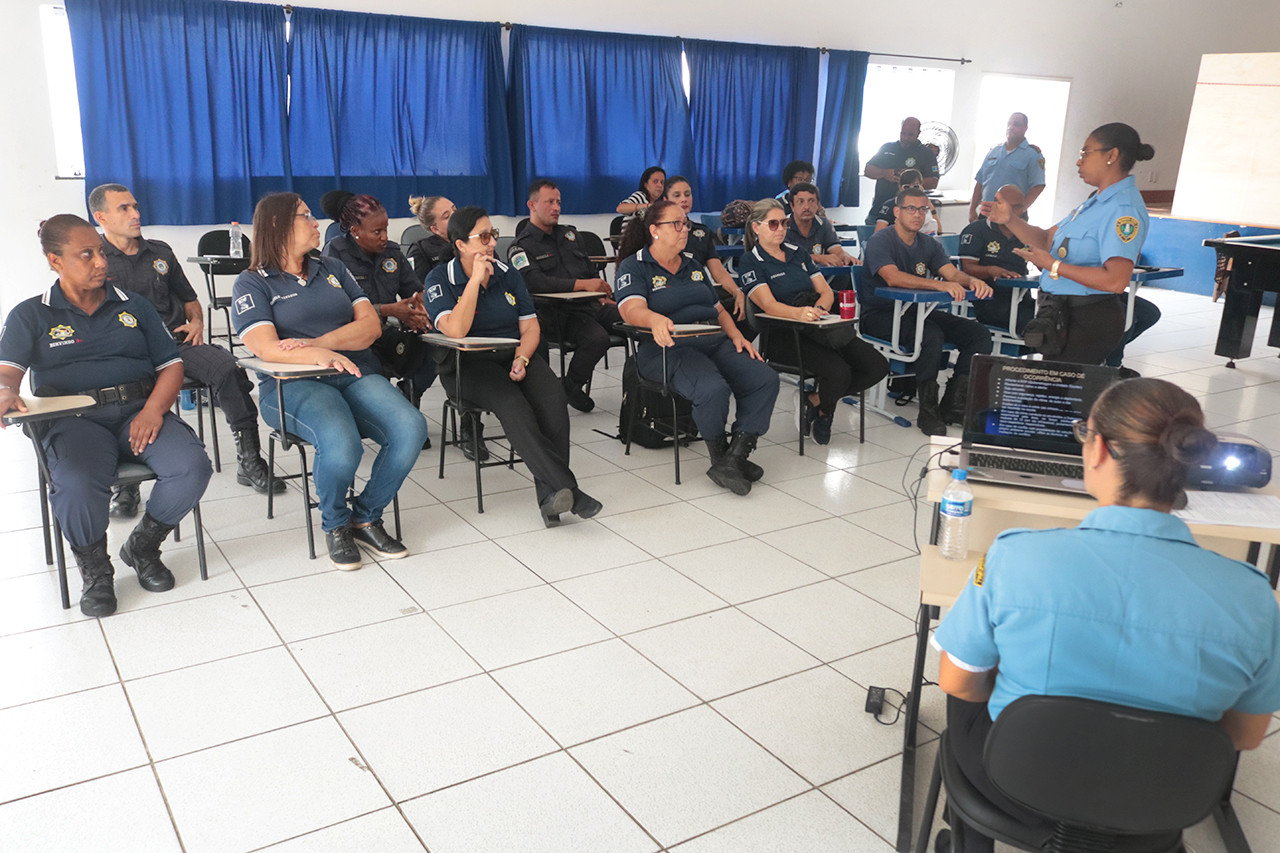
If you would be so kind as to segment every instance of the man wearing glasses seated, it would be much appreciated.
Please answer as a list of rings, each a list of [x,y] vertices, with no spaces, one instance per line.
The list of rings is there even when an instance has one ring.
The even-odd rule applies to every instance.
[[[868,274],[858,294],[862,309],[860,325],[862,333],[886,340],[893,338],[894,300],[875,295],[876,288],[889,287],[947,292],[953,300],[962,301],[971,289],[979,300],[992,296],[991,286],[957,269],[940,243],[932,237],[919,233],[929,208],[924,189],[909,187],[901,189],[896,200],[894,225],[877,232],[867,241],[864,262]],[[991,333],[978,321],[957,316],[938,307],[926,317],[920,342],[915,342],[915,314],[921,307],[913,304],[902,316],[899,341],[904,348],[917,347],[919,355],[914,363],[919,403],[918,427],[927,435],[946,435],[946,421],[958,422],[963,418],[971,356],[991,352]],[[955,346],[959,352],[955,370],[940,404],[938,378],[945,343]]]
[[[564,311],[561,322],[565,342],[576,348],[562,380],[568,403],[582,412],[592,411],[594,404],[587,391],[595,366],[604,356],[610,344],[610,328],[621,320],[610,286],[600,275],[573,226],[560,224],[561,194],[555,183],[546,178],[532,182],[527,203],[531,218],[521,227],[508,251],[509,263],[523,275],[528,290],[533,294],[582,291],[599,293],[602,298],[553,308]],[[544,331],[555,331],[555,319],[545,310],[538,313]]]

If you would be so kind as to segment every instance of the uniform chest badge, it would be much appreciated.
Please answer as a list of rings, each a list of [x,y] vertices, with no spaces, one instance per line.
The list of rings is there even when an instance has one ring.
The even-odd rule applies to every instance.
[[[338,278],[335,275],[331,274],[327,276],[327,280],[333,288],[341,288],[341,284]]]
[[[1139,222],[1133,216],[1123,216],[1116,221],[1115,228],[1117,234],[1123,242],[1129,243],[1137,236],[1139,228]]]
[[[570,230],[565,232],[565,239],[571,241],[576,241],[576,233]]]
[[[382,271],[389,273],[394,273],[398,269],[398,265],[395,259],[391,258],[385,258],[381,265]]]
[[[1001,247],[999,243],[995,241],[987,243],[987,253],[994,255],[999,253]]]
[[[118,316],[118,319],[121,324],[128,328],[136,328],[138,324],[136,318],[130,313],[126,311],[122,311]]]
[[[916,275],[923,277],[927,274],[927,265],[923,262],[918,262],[915,266],[915,271]]]
[[[702,272],[698,270],[691,271],[691,280],[696,282],[700,282],[704,280],[704,276]]]
[[[904,165],[909,168],[916,166],[916,158],[912,157],[907,157],[904,162]]]
[[[652,289],[655,290],[665,288],[667,284],[667,278],[664,276],[658,275],[660,276],[653,276],[651,280]]]
[[[1067,257],[1068,251],[1066,244],[1065,243],[1059,247],[1057,251],[1057,254],[1060,259],[1064,259]]]
[[[169,267],[166,261],[162,259],[158,259],[153,262],[153,268],[158,274],[162,276],[167,274]]]
[[[705,237],[706,233],[703,229],[697,229],[691,232],[693,236],[699,239]]]
[[[51,328],[48,333],[50,337],[56,340],[64,340],[72,337],[75,333],[74,329],[67,325],[58,325]]]
[[[504,295],[506,300],[510,306],[514,307],[516,304],[516,299],[514,295],[509,292],[505,292]]]
[[[525,251],[521,250],[517,252],[510,258],[512,265],[516,270],[522,270],[529,266],[530,262]]]

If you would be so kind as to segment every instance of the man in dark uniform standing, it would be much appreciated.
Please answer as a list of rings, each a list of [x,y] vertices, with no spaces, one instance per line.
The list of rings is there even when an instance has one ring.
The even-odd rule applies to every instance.
[[[230,353],[220,347],[203,343],[203,308],[170,247],[164,242],[142,238],[138,203],[126,186],[107,183],[92,190],[88,202],[91,214],[103,231],[103,248],[108,261],[107,284],[141,295],[151,302],[177,341],[186,376],[209,385],[234,434],[238,460],[236,481],[265,495],[268,481],[266,462],[261,458],[258,430],[258,411],[250,395],[252,384]],[[113,518],[131,518],[137,515],[140,498],[138,485],[114,488],[109,511]],[[276,493],[284,491],[284,482],[276,481]]]
[[[539,310],[539,320],[547,337],[547,332],[555,329],[555,319],[549,311],[561,310],[564,339],[577,347],[562,379],[569,404],[583,412],[592,411],[594,403],[586,391],[596,364],[603,358],[610,344],[610,329],[621,320],[610,286],[599,274],[572,225],[560,225],[561,194],[555,182],[539,178],[531,184],[528,197],[529,220],[518,232],[507,253],[511,265],[521,273],[531,294],[561,293],[575,291],[600,293],[602,299]]]
[[[878,212],[885,201],[895,198],[899,189],[899,177],[905,169],[917,169],[924,178],[923,185],[926,190],[934,190],[938,186],[939,172],[936,156],[931,149],[919,142],[921,124],[919,118],[907,117],[902,123],[898,140],[884,144],[868,162],[864,170],[864,176],[876,181],[875,190],[866,221],[866,225],[874,225]]]

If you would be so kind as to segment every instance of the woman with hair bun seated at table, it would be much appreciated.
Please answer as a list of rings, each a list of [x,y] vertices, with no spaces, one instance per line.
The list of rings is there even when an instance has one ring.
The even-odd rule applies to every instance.
[[[233,288],[233,322],[237,333],[254,355],[266,361],[335,368],[337,374],[287,380],[282,387],[286,416],[285,430],[312,444],[315,450],[312,472],[331,562],[340,570],[357,570],[362,563],[357,544],[382,560],[406,557],[407,548],[383,529],[382,516],[420,454],[429,430],[423,415],[380,374],[379,360],[369,348],[381,335],[381,324],[370,300],[341,261],[311,254],[320,244],[319,226],[307,205],[293,192],[263,196],[255,208],[253,253],[249,268],[238,277]],[[263,375],[259,384],[261,417],[273,428],[281,428],[275,379]],[[371,438],[381,445],[364,489],[347,505],[364,449],[362,438]]]
[[[746,249],[739,264],[740,281],[757,310],[767,315],[798,320],[817,320],[830,313],[836,298],[824,276],[801,248],[784,241],[788,221],[780,200],[764,199],[754,205],[746,226]],[[800,350],[806,370],[817,375],[817,390],[801,394],[801,427],[818,445],[830,444],[835,409],[843,397],[857,394],[877,384],[889,371],[888,362],[848,324],[831,328],[801,327]],[[789,330],[762,326],[761,335],[771,359],[794,365],[797,359],[794,338]]]
[[[1072,425],[1082,448],[1085,487],[1098,505],[1073,529],[1004,531],[979,561],[963,591],[935,633],[933,644],[942,651],[938,684],[947,695],[947,743],[962,773],[995,807],[1022,821],[1034,818],[992,784],[984,768],[983,748],[994,721],[1010,703],[1025,695],[1072,696],[1218,722],[1239,750],[1258,747],[1280,705],[1280,615],[1266,576],[1251,565],[1226,558],[1196,544],[1186,523],[1170,512],[1185,496],[1186,472],[1207,459],[1217,443],[1196,400],[1167,380],[1139,378],[1113,384],[1096,400],[1087,420]],[[965,851],[992,851],[993,841],[962,824]]]
[[[458,209],[449,220],[448,232],[455,258],[429,273],[426,284],[426,308],[437,330],[450,338],[483,337],[515,338],[519,341],[513,353],[509,349],[464,353],[466,385],[460,390],[452,356],[439,364],[440,379],[451,397],[495,413],[511,445],[533,475],[537,500],[545,527],[560,523],[562,513],[571,512],[584,519],[593,517],[603,508],[601,503],[580,489],[569,465],[570,447],[567,402],[563,385],[543,359],[535,357],[540,340],[540,328],[532,300],[520,272],[494,257],[498,233],[483,208],[469,206]]]
[[[431,329],[422,301],[422,284],[415,276],[398,245],[388,242],[388,212],[376,198],[335,189],[322,197],[321,204],[326,216],[339,223],[341,233],[326,244],[322,254],[342,262],[371,300],[382,326],[382,332],[371,348],[382,364],[382,372],[390,378],[398,378],[401,391],[417,409],[423,394],[436,380],[435,362],[428,347],[418,335]],[[429,438],[423,449],[430,448]]]
[[[685,253],[689,222],[677,204],[662,199],[651,205],[643,218],[629,225],[629,234],[644,233],[645,245],[619,263],[614,295],[626,323],[652,331],[652,340],[643,340],[636,352],[638,373],[652,380],[661,380],[664,363],[671,388],[692,403],[694,421],[707,445],[712,464],[707,474],[712,481],[738,495],[746,495],[764,471],[748,459],[759,437],[767,432],[779,387],[778,374],[765,364],[718,301],[706,269]],[[725,334],[674,338],[673,331],[676,323],[716,323]],[[736,400],[736,416],[730,436],[726,436],[730,395]]]
[[[457,208],[449,199],[442,196],[410,196],[409,201],[410,210],[428,234],[404,250],[413,265],[414,274],[420,282],[424,282],[428,273],[436,267],[448,261],[452,256],[447,234],[448,221]]]
[[[47,458],[51,507],[70,546],[84,583],[79,606],[85,616],[106,616],[115,612],[114,570],[107,551],[108,501],[120,461],[138,460],[158,475],[143,516],[120,551],[120,558],[137,572],[140,587],[151,592],[170,591],[176,580],[160,559],[160,544],[202,497],[213,470],[202,443],[171,409],[183,382],[183,366],[176,344],[150,301],[104,285],[108,266],[101,236],[85,219],[64,213],[42,223],[38,234],[47,263],[59,278],[46,292],[16,305],[0,330],[0,414],[28,411],[17,393],[25,373],[30,370],[32,389],[37,397],[82,394],[95,398],[96,408],[51,421],[41,440]]]

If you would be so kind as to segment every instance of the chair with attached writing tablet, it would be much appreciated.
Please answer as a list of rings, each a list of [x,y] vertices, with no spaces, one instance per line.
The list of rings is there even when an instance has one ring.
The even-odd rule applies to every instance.
[[[276,394],[280,427],[269,432],[268,445],[267,519],[274,518],[275,480],[298,480],[303,501],[309,559],[315,559],[315,542],[311,511],[319,507],[319,503],[311,496],[306,447],[312,446],[308,441],[284,429],[286,414],[283,386],[288,381],[338,374],[336,369],[311,365],[268,362],[258,358],[243,358],[238,360],[239,367],[276,379]],[[275,466],[275,451],[277,442],[285,452],[296,447],[300,461],[300,472],[291,474],[277,474]],[[396,540],[401,538],[401,526],[399,502],[397,494],[392,500]],[[349,494],[348,501],[354,496]]]
[[[680,415],[680,408],[691,410],[692,404],[670,386],[667,376],[667,348],[662,348],[662,378],[658,380],[648,379],[637,371],[636,390],[663,400],[663,408],[670,403],[670,419],[654,420],[651,427],[672,444],[675,484],[681,484],[679,447],[696,438],[698,431],[690,415]],[[628,362],[635,363],[636,350],[643,341],[652,339],[652,331],[648,328],[623,323],[618,326],[627,339]],[[636,426],[641,416],[641,407],[638,400],[631,401],[629,418],[626,423],[625,455],[630,455]],[[684,337],[723,333],[719,326],[686,324],[678,326],[672,337]],[[624,409],[628,405],[624,380]]]
[[[187,259],[200,267],[204,275],[209,302],[207,308],[206,334],[211,344],[217,338],[226,337],[227,347],[234,355],[235,337],[230,315],[231,295],[219,295],[217,287],[217,276],[236,276],[248,268],[252,250],[251,241],[247,235],[241,234],[242,257],[230,257],[230,233],[227,228],[210,230],[200,237],[197,247],[197,257]],[[226,329],[225,335],[213,333],[213,317],[215,309],[223,313]]]
[[[67,396],[22,398],[29,411],[25,413],[11,411],[3,417],[5,425],[20,425],[32,442],[37,463],[38,485],[46,565],[56,563],[63,610],[71,607],[67,580],[65,555],[61,525],[49,505],[50,477],[43,439],[49,425],[54,420],[65,417],[74,417],[96,405],[93,398],[86,395],[65,395]],[[156,473],[148,466],[139,462],[119,462],[114,486],[130,486],[157,479]],[[199,502],[192,508],[192,516],[195,527],[197,557],[202,581],[208,579],[205,547]],[[180,525],[174,525],[174,541],[180,541]]]

